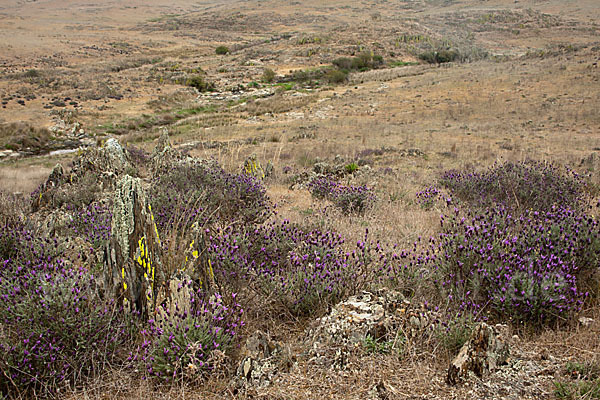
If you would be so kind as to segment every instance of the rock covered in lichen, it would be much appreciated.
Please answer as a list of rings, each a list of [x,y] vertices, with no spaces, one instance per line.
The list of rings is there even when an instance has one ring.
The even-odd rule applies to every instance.
[[[307,332],[305,341],[309,347],[308,356],[312,362],[328,367],[342,370],[346,368],[346,353],[360,344],[368,336],[378,338],[393,330],[397,320],[393,312],[403,304],[404,298],[399,292],[387,291],[383,293],[373,293],[364,291],[359,294],[351,297],[334,307],[330,313],[317,321]]]
[[[115,298],[146,316],[155,308],[159,284],[162,280],[160,240],[150,205],[140,179],[125,175],[116,184],[113,201],[113,214],[111,230],[111,239],[105,249],[104,259],[105,269],[105,289]]]
[[[164,129],[157,142],[157,144],[153,151],[151,158],[151,166],[154,173],[157,173],[184,159],[183,154],[172,146],[169,139],[168,131]]]
[[[468,377],[469,373],[474,373],[477,377],[482,378],[495,371],[498,367],[506,362],[510,353],[508,344],[507,329],[505,325],[490,326],[485,323],[480,323],[474,330],[470,338],[463,346],[456,357],[451,362],[448,370],[447,381],[450,384],[456,384]]]
[[[135,214],[134,207],[137,206],[145,209],[147,206],[145,193],[140,180],[127,175],[120,179],[115,190],[113,197],[112,235],[118,243],[124,258],[129,252],[129,236],[133,233],[135,226]]]
[[[132,174],[136,170],[129,161],[129,157],[127,152],[116,139],[110,138],[100,147],[81,152],[73,161],[73,163],[68,180],[70,184],[77,184],[92,174],[102,190],[112,190],[117,180],[124,174]]]
[[[347,356],[349,352],[362,346],[367,338],[380,342],[387,342],[394,343],[400,334],[404,339],[414,339],[427,338],[432,335],[439,322],[439,312],[424,304],[413,304],[400,293],[392,290],[379,290],[371,292],[365,291],[350,298],[334,307],[329,314],[314,322],[305,335],[305,344],[308,349],[306,354],[310,362],[329,368],[343,370],[347,368]]]
[[[289,346],[281,342],[273,340],[270,335],[259,330],[253,333],[247,340],[242,350],[242,360],[239,365],[235,380],[235,385],[239,387],[249,386],[260,387],[265,387],[270,385],[276,378],[278,374],[289,371],[295,361],[294,357]]]
[[[244,163],[243,168],[243,172],[247,175],[253,176],[260,179],[264,179],[266,175],[265,172],[257,158],[256,154],[253,154],[248,157]]]

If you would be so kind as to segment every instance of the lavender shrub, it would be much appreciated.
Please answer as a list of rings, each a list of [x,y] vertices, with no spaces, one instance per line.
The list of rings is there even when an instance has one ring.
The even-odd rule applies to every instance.
[[[96,283],[94,277],[84,268],[75,265],[59,256],[63,251],[58,240],[43,240],[22,225],[18,227],[6,227],[0,235],[0,295],[2,302],[0,309],[0,322],[3,328],[2,333],[0,365],[0,388],[2,392],[17,395],[32,393],[39,395],[49,395],[65,384],[82,381],[80,379],[98,372],[105,363],[121,362],[120,351],[132,342],[131,324],[126,315],[110,300],[103,300],[96,295]]]
[[[590,279],[600,268],[600,232],[597,220],[582,215],[568,208],[553,207],[547,211],[529,211],[515,215],[508,209],[500,208],[464,214],[456,208],[450,217],[441,216],[442,231],[437,238],[432,238],[429,247],[417,257],[413,267],[433,271],[435,285],[451,306],[457,310],[472,312],[481,316],[487,314],[540,324],[567,319],[571,314],[580,310],[591,289]]]
[[[170,382],[185,379],[193,379],[210,373],[217,366],[212,362],[215,351],[226,352],[234,342],[240,329],[244,326],[242,306],[236,301],[236,294],[225,297],[217,293],[210,295],[199,289],[193,289],[194,285],[192,281],[180,283],[178,291],[189,290],[190,298],[175,304],[171,307],[161,305],[155,319],[150,319],[148,327],[141,332],[144,340],[138,349],[130,354],[130,360],[142,362],[148,374]]]
[[[158,175],[153,183],[154,191],[151,195],[151,201],[159,229],[164,232],[176,228],[181,229],[192,224],[201,216],[201,225],[217,221],[228,223],[259,223],[264,221],[271,215],[272,209],[262,182],[258,179],[244,174],[231,174],[226,172],[215,163],[188,163],[177,165]]]
[[[93,246],[94,249],[99,250],[109,240],[111,235],[112,207],[108,204],[95,202],[86,207],[78,208],[68,205],[66,209],[72,211],[72,219],[68,225],[73,235],[81,237]]]
[[[376,198],[373,190],[364,185],[362,186],[349,186],[343,185],[327,176],[323,176],[311,180],[308,186],[309,190],[314,197],[321,199],[327,199],[333,202],[335,206],[339,208],[345,213],[363,213],[374,205]]]
[[[549,163],[530,161],[516,163],[508,162],[501,164],[495,164],[487,170],[482,172],[463,172],[454,170],[445,172],[440,179],[440,184],[451,192],[452,197],[462,201],[473,207],[483,208],[498,205],[515,210],[548,210],[553,206],[563,206],[578,209],[585,205],[585,183],[582,177],[572,170]]]
[[[227,229],[209,237],[209,257],[212,261],[216,280],[237,290],[250,289],[265,299],[271,299],[273,305],[283,306],[294,315],[311,315],[317,313],[329,304],[333,304],[362,287],[369,280],[366,266],[361,264],[360,250],[365,244],[359,241],[356,252],[346,253],[343,249],[344,238],[334,232],[306,231],[284,220],[281,224],[273,224],[266,226],[247,229]]]

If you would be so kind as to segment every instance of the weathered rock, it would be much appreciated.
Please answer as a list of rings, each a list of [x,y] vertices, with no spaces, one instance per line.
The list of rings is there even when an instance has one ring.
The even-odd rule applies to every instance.
[[[113,171],[123,171],[128,165],[128,161],[124,149],[116,139],[111,138],[106,141],[105,145],[101,148],[100,155],[104,157],[106,164],[112,166]]]
[[[317,321],[314,327],[308,330],[305,342],[311,347],[307,354],[313,362],[326,367],[342,370],[346,368],[346,354],[365,340],[368,335],[376,340],[388,336],[395,335],[402,321],[395,311],[402,308],[405,303],[404,297],[398,292],[387,290],[380,293],[363,292],[358,295],[352,297],[333,308],[330,314]]]
[[[257,331],[248,338],[242,352],[244,356],[238,367],[236,378],[235,378],[237,386],[243,386],[250,385],[258,387],[265,387],[272,383],[277,374],[288,371],[293,366],[294,360],[290,347],[280,342],[276,342],[267,334],[261,331]]]
[[[183,159],[184,158],[183,154],[172,146],[169,140],[168,130],[164,129],[152,154],[152,170],[156,173]]]
[[[458,383],[467,378],[470,372],[481,378],[486,376],[495,371],[498,367],[506,362],[510,353],[508,342],[506,335],[506,327],[501,325],[490,326],[485,323],[480,323],[475,329],[470,338],[461,349],[459,353],[450,364],[447,376],[447,382],[453,385]]]
[[[53,190],[57,188],[65,182],[66,178],[63,166],[60,164],[56,164],[52,171],[45,182],[37,189],[38,193],[32,197],[32,208],[34,212],[38,210],[50,202],[52,198],[51,193]]]
[[[126,306],[132,307],[145,318],[155,309],[158,290],[159,286],[164,282],[163,272],[161,268],[161,254],[160,241],[151,208],[145,193],[142,187],[140,179],[125,175],[117,182],[113,202],[112,235],[104,253],[105,277],[105,291]]]
[[[129,161],[127,153],[116,139],[111,138],[107,140],[102,147],[85,151],[78,155],[74,160],[69,179],[69,183],[76,183],[91,173],[95,175],[104,189],[112,189],[119,178],[124,174],[133,172],[133,167]]]
[[[273,172],[274,170],[274,166],[273,162],[269,160],[266,165],[264,169],[264,173],[265,177],[266,177],[270,176]]]
[[[243,173],[247,175],[253,176],[260,179],[264,179],[266,175],[262,167],[255,154],[253,154],[248,157],[244,163],[243,169]]]
[[[61,236],[66,234],[68,227],[72,220],[72,216],[68,213],[61,209],[53,209],[49,214],[44,216],[44,219],[40,221],[39,227],[43,235],[48,237]]]

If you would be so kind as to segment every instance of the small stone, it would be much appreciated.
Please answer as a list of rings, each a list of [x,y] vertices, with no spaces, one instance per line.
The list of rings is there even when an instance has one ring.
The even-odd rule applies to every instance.
[[[503,336],[500,332],[502,327],[493,327],[481,322],[475,329],[469,340],[464,344],[459,353],[450,364],[447,376],[447,382],[453,385],[465,380],[473,372],[477,377],[482,378],[495,370],[499,366],[506,363],[509,355],[509,347]]]

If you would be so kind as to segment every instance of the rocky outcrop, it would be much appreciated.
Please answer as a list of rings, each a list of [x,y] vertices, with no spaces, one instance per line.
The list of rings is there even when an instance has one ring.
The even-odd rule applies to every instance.
[[[182,153],[173,147],[169,140],[168,130],[164,129],[158,140],[157,144],[153,151],[151,158],[151,165],[153,173],[159,173],[166,168],[182,160],[184,157]]]
[[[264,179],[266,175],[265,171],[262,167],[255,154],[253,154],[248,157],[244,163],[243,169],[243,173],[247,175],[253,176],[260,179]]]
[[[96,178],[102,189],[112,189],[117,181],[122,175],[127,173],[131,174],[134,168],[129,161],[127,152],[116,139],[111,138],[106,141],[102,147],[83,152],[74,159],[72,168],[69,177],[69,182],[75,184],[86,177],[86,175],[93,174]]]
[[[506,363],[509,353],[508,339],[506,336],[507,327],[502,325],[490,326],[485,323],[480,323],[473,332],[469,340],[464,344],[459,353],[451,362],[448,371],[447,378],[447,382],[453,385],[462,381],[468,377],[469,373],[474,373],[477,377],[482,378],[494,371],[501,365]]]
[[[140,180],[125,174],[117,183],[113,201],[112,236],[104,252],[105,291],[111,296],[146,317],[155,309],[158,290],[160,285],[164,281],[163,272],[161,268],[161,254],[160,241],[151,208]]]
[[[48,178],[32,195],[32,209],[34,212],[51,202],[54,190],[63,184],[67,180],[62,164],[56,164]]]
[[[247,340],[242,352],[243,358],[239,365],[235,380],[236,386],[241,387],[248,386],[261,387],[265,387],[271,384],[278,374],[289,371],[294,364],[294,360],[289,345],[273,340],[270,335],[261,331],[256,331]]]

